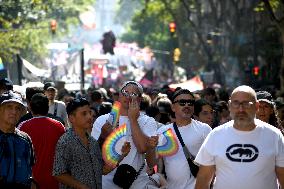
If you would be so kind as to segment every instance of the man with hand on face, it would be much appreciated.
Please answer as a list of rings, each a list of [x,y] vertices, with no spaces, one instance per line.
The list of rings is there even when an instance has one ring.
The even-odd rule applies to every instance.
[[[170,128],[174,132],[178,141],[179,148],[176,154],[163,158],[168,185],[168,189],[193,189],[195,184],[195,179],[190,169],[188,161],[193,161],[188,159],[190,157],[186,157],[182,146],[180,141],[178,138],[178,133],[179,133],[187,149],[192,156],[195,156],[206,137],[212,129],[207,124],[197,121],[192,118],[194,111],[194,106],[195,100],[193,94],[189,90],[185,89],[180,89],[173,93],[172,99],[172,104],[171,108],[175,114],[175,122],[161,127],[158,129],[158,133],[162,133]]]
[[[223,189],[227,188],[234,189],[278,189],[278,182],[283,189],[284,185],[284,139],[280,131],[276,128],[266,123],[255,118],[260,103],[257,100],[256,93],[250,86],[239,86],[233,90],[229,102],[229,108],[232,119],[233,120],[215,128],[208,136],[202,145],[196,157],[195,161],[200,165],[200,169],[197,178],[195,189],[209,189],[212,178],[216,175],[213,189]]]
[[[136,180],[135,179],[131,186],[131,189],[138,189],[143,188],[149,180],[146,174],[145,157],[144,155],[147,151],[148,166],[153,166],[151,160],[154,159],[155,154],[154,145],[150,145],[148,141],[154,141],[150,143],[157,143],[157,137],[150,137],[156,135],[156,131],[157,127],[154,119],[143,114],[140,114],[140,110],[139,106],[143,90],[142,86],[138,83],[134,81],[126,81],[122,86],[119,93],[119,101],[121,104],[119,120],[118,126],[125,124],[127,128],[126,135],[126,140],[130,142],[131,149],[128,155],[124,158],[120,164],[126,164],[131,166],[137,171],[142,170]],[[92,135],[102,143],[105,138],[112,132],[112,126],[108,122],[109,114],[101,116],[97,118],[93,126]],[[117,169],[116,169],[107,175],[103,176],[103,188],[110,189],[119,189],[120,187],[113,183],[113,178]]]

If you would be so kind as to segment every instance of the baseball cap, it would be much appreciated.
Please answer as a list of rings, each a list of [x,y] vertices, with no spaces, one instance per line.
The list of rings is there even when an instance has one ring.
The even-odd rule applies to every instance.
[[[44,85],[43,89],[45,90],[52,89],[56,89],[55,86],[56,85],[52,82],[46,82]]]
[[[268,92],[266,91],[258,91],[256,94],[258,102],[259,101],[263,101],[273,105],[274,104],[272,95]]]
[[[0,97],[0,104],[2,104],[10,102],[15,102],[20,104],[24,106],[25,106],[25,105],[20,94],[16,93],[12,91],[6,91],[8,92],[4,92]]]
[[[143,93],[143,88],[141,84],[137,82],[133,81],[127,81],[123,83],[120,89],[120,92],[122,90],[127,86],[131,84],[134,85],[136,85],[138,89],[140,94],[142,95]]]
[[[1,80],[0,78],[0,85],[3,86],[8,90],[13,90],[13,83],[10,79],[6,78],[2,78]]]

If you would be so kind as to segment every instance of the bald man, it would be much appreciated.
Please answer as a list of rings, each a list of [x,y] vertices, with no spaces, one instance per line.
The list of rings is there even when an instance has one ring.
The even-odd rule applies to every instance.
[[[255,91],[250,86],[239,86],[233,90],[229,102],[229,108],[232,121],[226,123],[214,129],[208,136],[201,147],[196,157],[195,161],[200,165],[200,169],[197,178],[195,189],[209,189],[213,176],[216,175],[213,189],[223,189],[225,188],[236,189],[242,188],[247,189],[278,189],[278,182],[282,189],[284,185],[284,141],[280,130],[270,125],[255,118],[259,105],[257,100]]]

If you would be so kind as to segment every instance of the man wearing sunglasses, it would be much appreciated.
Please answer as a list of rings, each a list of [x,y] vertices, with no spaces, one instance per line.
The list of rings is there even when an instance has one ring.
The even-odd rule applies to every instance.
[[[174,127],[178,130],[184,143],[191,155],[195,156],[197,153],[202,143],[205,139],[211,129],[207,124],[197,121],[192,118],[194,111],[194,106],[195,100],[193,94],[189,90],[185,89],[180,89],[175,92],[171,98],[172,102],[172,109],[175,114],[175,123],[168,124],[159,128],[158,133],[162,133],[170,128],[171,128],[178,138],[176,133]],[[183,148],[179,139],[177,139],[179,144],[179,148],[177,153],[171,156],[167,157],[163,157],[168,184],[168,189],[193,189],[195,184],[195,178],[192,174],[189,166],[188,161],[184,153]]]
[[[119,102],[121,103],[119,121],[118,125],[115,127],[125,124],[127,128],[125,140],[130,141],[131,148],[129,154],[124,158],[120,164],[127,164],[133,167],[137,173],[140,169],[142,170],[136,180],[135,179],[130,188],[133,189],[142,189],[146,185],[149,180],[146,174],[146,167],[144,163],[145,159],[144,154],[149,151],[150,145],[150,141],[155,142],[151,136],[156,135],[156,131],[157,127],[154,118],[149,117],[146,115],[140,113],[140,104],[143,92],[142,86],[138,83],[134,81],[126,81],[120,89],[119,98]],[[98,140],[104,139],[107,135],[111,133],[113,128],[108,122],[109,114],[105,114],[97,118],[93,125],[92,136]],[[116,168],[115,170],[108,174],[103,176],[103,182],[102,180],[103,188],[110,189],[119,189],[120,187],[113,183],[113,178],[116,172]],[[148,159],[153,159],[155,158],[150,156],[156,153],[148,153]]]
[[[232,120],[216,128],[210,133],[201,147],[196,157],[195,161],[200,165],[200,169],[197,178],[195,189],[209,189],[212,178],[216,174],[216,178],[213,189],[222,189],[226,188],[235,189],[245,188],[250,189],[279,189],[278,183],[283,189],[284,185],[284,139],[279,129],[260,120],[256,119],[256,113],[259,108],[259,103],[257,100],[256,93],[250,86],[240,86],[232,91],[229,103],[229,109]]]

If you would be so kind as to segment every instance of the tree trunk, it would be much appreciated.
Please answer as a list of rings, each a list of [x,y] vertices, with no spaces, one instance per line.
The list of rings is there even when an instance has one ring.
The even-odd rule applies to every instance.
[[[283,92],[284,92],[284,21],[283,21],[280,26],[281,28],[280,27],[282,39],[282,57],[280,69],[280,91]]]

